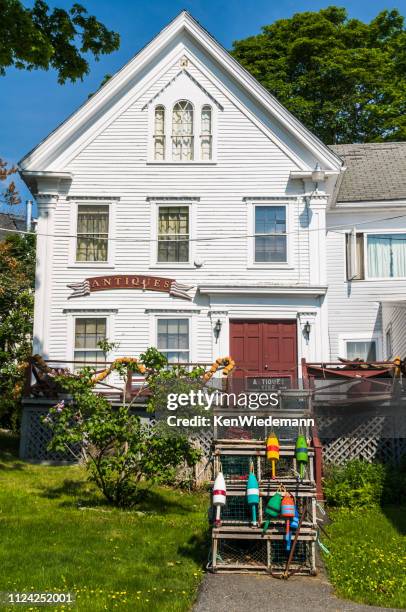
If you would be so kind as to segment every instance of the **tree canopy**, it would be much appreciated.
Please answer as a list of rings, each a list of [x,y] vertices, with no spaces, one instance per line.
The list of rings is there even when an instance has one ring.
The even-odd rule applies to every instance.
[[[382,11],[368,24],[356,19],[350,19],[345,9],[334,6],[315,12],[298,13],[287,19],[282,19],[263,27],[260,34],[233,43],[232,55],[304,124],[327,144],[338,143],[406,140],[406,32],[403,18],[397,10]]]
[[[31,8],[26,8],[20,0],[0,0],[0,74],[4,75],[8,67],[29,70],[54,68],[58,74],[58,81],[63,84],[68,80],[73,82],[84,77],[89,71],[89,65],[86,54],[90,53],[97,59],[103,54],[108,54],[119,48],[120,40],[119,34],[109,30],[93,16],[89,15],[84,7],[75,2],[68,11],[58,7],[51,10],[43,0],[36,0]]]

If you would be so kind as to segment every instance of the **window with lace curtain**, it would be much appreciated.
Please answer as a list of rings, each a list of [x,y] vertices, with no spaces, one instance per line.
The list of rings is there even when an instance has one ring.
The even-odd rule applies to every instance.
[[[109,205],[96,205],[78,204],[76,262],[107,262],[108,258],[108,243],[109,221]]]
[[[181,100],[174,105],[172,113],[172,157],[173,161],[191,161],[194,157],[193,153],[194,145],[193,122],[193,106],[188,100]]]
[[[167,263],[171,262],[178,263],[189,261],[189,206],[158,206],[158,248],[157,259],[158,263]]]
[[[154,160],[165,160],[165,109],[163,105],[159,105],[155,107],[154,126]]]
[[[212,160],[212,108],[208,105],[203,105],[201,113],[201,160]]]

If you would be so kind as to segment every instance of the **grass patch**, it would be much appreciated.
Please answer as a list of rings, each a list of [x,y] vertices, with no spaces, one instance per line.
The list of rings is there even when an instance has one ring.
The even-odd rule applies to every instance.
[[[124,511],[107,505],[95,488],[87,482],[84,470],[78,467],[55,467],[32,465],[17,460],[11,452],[3,452],[0,457],[0,591],[68,591],[76,593],[75,611],[128,610],[154,610],[178,612],[190,609],[202,576],[209,542],[206,516],[208,500],[206,494],[191,494],[160,487],[145,489],[143,501],[136,510]]]
[[[389,506],[381,508],[376,507],[351,510],[345,509],[330,510],[329,514],[332,521],[327,530],[332,539],[325,542],[332,554],[324,556],[330,580],[338,596],[369,605],[397,608],[406,608],[406,508]]]

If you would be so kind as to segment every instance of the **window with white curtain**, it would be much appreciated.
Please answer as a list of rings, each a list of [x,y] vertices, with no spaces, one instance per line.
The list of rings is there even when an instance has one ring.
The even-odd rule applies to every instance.
[[[212,107],[208,105],[203,105],[201,113],[201,160],[211,160],[212,158]]]
[[[255,213],[254,234],[255,232],[255,246],[254,261],[257,263],[282,262],[287,262],[287,238],[286,215],[286,206],[268,206],[259,205],[254,207]]]
[[[155,107],[154,124],[154,160],[165,160],[165,109],[163,105],[159,105]]]
[[[180,263],[189,261],[189,206],[158,206],[158,248],[157,259],[158,263]]]
[[[169,363],[186,363],[190,361],[189,319],[185,318],[159,318],[157,321],[157,349],[167,357]]]
[[[80,317],[75,320],[74,356],[74,362],[80,362],[76,364],[78,369],[86,365],[93,366],[100,364],[104,364],[106,360],[106,355],[98,345],[99,342],[106,339],[106,329],[107,325],[106,318]]]
[[[77,226],[76,262],[104,262],[108,261],[109,212],[109,205],[78,204]]]
[[[369,278],[406,278],[406,234],[367,234],[367,272]]]
[[[181,100],[174,105],[172,113],[172,159],[175,161],[190,161],[194,159],[193,151],[194,147],[193,118],[193,106],[188,100]]]

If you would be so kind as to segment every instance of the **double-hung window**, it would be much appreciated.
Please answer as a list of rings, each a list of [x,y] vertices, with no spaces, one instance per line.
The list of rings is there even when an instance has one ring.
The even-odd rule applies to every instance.
[[[254,210],[255,217],[254,224],[254,263],[287,263],[287,231],[286,206],[282,205],[255,205]]]
[[[77,364],[77,368],[81,368],[86,364],[91,366],[95,366],[99,364],[104,364],[106,360],[106,356],[103,350],[98,345],[99,342],[106,339],[106,334],[107,322],[105,317],[96,317],[98,318],[89,317],[83,318],[75,318],[74,358],[74,362],[84,362]]]
[[[190,361],[190,354],[189,319],[185,318],[159,318],[157,321],[157,349],[167,357],[169,363],[186,363]]]
[[[185,263],[189,262],[189,231],[190,223],[188,206],[158,206],[158,246],[157,259],[158,263]]]
[[[77,221],[76,262],[108,262],[108,257],[109,218],[109,205],[78,204]]]
[[[347,359],[353,361],[360,358],[362,360],[371,362],[376,361],[377,357],[376,344],[376,340],[363,340],[347,340],[345,344],[346,344],[346,355]]]

